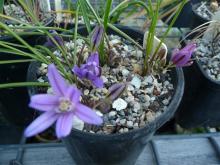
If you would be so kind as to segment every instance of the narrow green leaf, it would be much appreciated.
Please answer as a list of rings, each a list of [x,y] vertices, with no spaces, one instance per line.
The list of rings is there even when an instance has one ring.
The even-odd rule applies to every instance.
[[[14,88],[21,87],[36,86],[43,86],[47,87],[50,86],[49,83],[34,82],[17,82],[15,83],[10,83],[0,84],[0,89],[7,88]]]
[[[109,16],[112,4],[112,0],[107,0],[106,5],[104,16],[104,27],[105,31],[106,31],[109,18]]]
[[[2,60],[1,59],[0,64],[9,64],[20,63],[24,63],[36,61],[37,60],[31,59],[25,59],[21,60]]]
[[[88,33],[91,33],[91,29],[90,20],[87,14],[88,12],[87,6],[86,5],[85,0],[78,0],[80,7],[80,9],[82,13],[85,24],[87,29]]]
[[[0,0],[0,13],[4,14],[3,13],[4,7],[4,1],[6,0]]]

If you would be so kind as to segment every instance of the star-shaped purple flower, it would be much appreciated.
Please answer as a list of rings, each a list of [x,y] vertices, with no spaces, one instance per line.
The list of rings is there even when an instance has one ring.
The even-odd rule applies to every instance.
[[[85,79],[83,78],[90,80],[96,87],[101,88],[103,87],[103,80],[100,78],[101,74],[101,69],[99,65],[99,56],[97,52],[93,53],[87,58],[86,64],[82,64],[79,68],[76,64],[72,70],[80,79]]]
[[[171,60],[173,63],[174,64],[178,67],[182,67],[191,65],[192,63],[191,58],[192,54],[194,51],[196,47],[196,44],[194,43],[193,43],[186,45],[183,49],[179,50],[180,49],[175,49],[173,52],[171,59]]]
[[[31,101],[29,106],[40,111],[45,112],[41,115],[27,127],[24,133],[26,137],[30,137],[35,135],[45,130],[49,127],[56,121],[56,134],[58,138],[64,137],[70,134],[72,128],[74,115],[83,121],[90,124],[100,125],[103,121],[101,117],[100,117],[90,108],[80,103],[80,99],[81,93],[76,87],[72,85],[72,86],[67,83],[59,73],[54,64],[50,64],[48,68],[48,78],[54,93],[54,95],[50,94],[38,94],[31,97]]]

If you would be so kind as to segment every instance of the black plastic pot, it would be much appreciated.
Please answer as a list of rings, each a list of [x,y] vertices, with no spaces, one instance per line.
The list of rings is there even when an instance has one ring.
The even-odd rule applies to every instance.
[[[196,60],[192,66],[183,69],[184,73],[185,81],[185,89],[183,98],[179,108],[175,116],[177,121],[182,127],[187,128],[192,128],[202,126],[211,126],[215,127],[220,125],[220,113],[219,109],[220,105],[220,83],[219,81],[215,81],[209,77],[202,67],[200,63]]]
[[[64,138],[63,141],[65,143],[68,150],[71,155],[76,163],[80,165],[134,165],[138,157],[157,129],[159,128],[173,116],[181,100],[183,94],[184,86],[184,80],[183,73],[181,69],[173,69],[171,72],[172,79],[175,89],[173,98],[166,111],[159,116],[155,118],[155,120],[146,125],[144,128],[137,129],[126,133],[109,135],[104,135],[88,133],[73,129],[71,133],[68,137]],[[135,40],[142,42],[143,36],[141,32],[125,27],[118,27],[122,30]],[[28,80],[35,81],[37,80],[37,75],[36,71],[40,64],[34,61],[29,67],[27,78]],[[37,89],[34,87],[28,87],[29,94],[32,95],[37,93]],[[88,35],[86,30],[83,26],[83,28],[79,28],[79,33],[84,35]],[[110,34],[118,34],[113,31],[109,29],[108,32]]]
[[[176,21],[173,26],[173,27],[182,28],[188,28],[192,27],[194,21],[194,17],[195,17],[192,11],[192,6],[190,2],[187,2],[180,13]],[[169,16],[163,18],[163,19],[161,20],[166,21],[167,17],[168,19],[170,15],[167,15]],[[168,24],[170,24],[172,19],[169,22],[168,20]]]
[[[0,89],[0,101],[3,105],[5,108],[2,112],[6,119],[11,123],[19,126],[23,126],[29,124],[33,119],[33,111],[32,111],[28,108],[29,96],[27,92],[27,88],[23,87],[20,88]],[[25,82],[29,63],[27,62],[28,63],[6,64],[0,65],[0,83],[2,83]],[[28,43],[33,46],[37,44],[43,44],[45,41],[45,37],[33,36],[20,36]],[[16,60],[27,59],[27,57],[24,57],[12,54],[5,52],[6,53],[1,53],[0,57],[0,61],[5,60]],[[6,41],[12,43],[19,43],[15,38],[8,36],[2,36],[0,39],[2,41]],[[53,19],[50,19],[47,24],[47,26],[51,26],[53,23]],[[28,50],[23,49],[23,51],[28,52]]]
[[[172,100],[167,110],[153,121],[148,124],[143,128],[142,128],[125,133],[112,135],[104,135],[88,133],[73,129],[70,135],[63,140],[69,152],[73,158],[76,164],[83,165],[134,165],[138,157],[157,129],[159,128],[173,116],[181,100],[183,94],[184,84],[184,79],[183,74],[181,69],[173,69],[172,72],[172,78],[175,88],[175,92]],[[120,27],[120,29],[134,39],[138,41],[142,42],[143,36],[141,32],[125,27]],[[78,31],[85,36],[87,32],[85,28],[82,28]],[[116,34],[115,32],[109,29],[108,32],[110,34]]]

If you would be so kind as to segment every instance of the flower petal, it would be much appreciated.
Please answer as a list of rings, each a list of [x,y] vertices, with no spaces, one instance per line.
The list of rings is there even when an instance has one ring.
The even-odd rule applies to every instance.
[[[60,74],[56,68],[54,64],[50,64],[48,67],[48,76],[50,84],[51,85],[53,90],[55,93],[56,94],[61,96],[65,96],[64,95],[68,87],[68,85],[66,81],[64,79]]]
[[[59,97],[54,95],[44,94],[37,94],[39,95],[35,95],[31,97],[31,101],[29,105],[32,108],[42,111],[48,111],[52,110],[58,106],[59,102]]]
[[[193,52],[196,47],[196,44],[194,43],[190,43],[186,45],[182,50],[185,51],[187,51],[190,52],[188,51]]]
[[[99,125],[103,123],[103,121],[101,117],[97,115],[95,111],[94,111],[90,108],[82,104],[77,104],[76,111],[75,110],[75,115],[80,119],[87,123],[92,124]]]
[[[91,39],[91,41],[93,45],[93,50],[97,48],[98,48],[99,45],[102,39],[102,38],[104,31],[104,27],[102,26],[96,26],[93,32]]]
[[[88,57],[87,62],[87,63],[89,62],[93,63],[91,62],[95,62],[98,67],[99,65],[99,57],[98,52],[95,52],[91,53],[92,54]]]
[[[79,90],[74,86],[70,86],[67,91],[66,93],[66,97],[70,98],[70,100],[74,103],[79,102],[81,94],[81,91]]]
[[[83,74],[81,69],[76,65],[75,65],[72,70],[74,74],[76,74],[80,79],[83,78]]]
[[[97,77],[96,78],[92,80],[93,84],[98,88],[103,88],[104,84],[103,80],[101,78]]]
[[[49,127],[57,120],[58,116],[58,114],[53,111],[49,111],[44,113],[43,114],[33,121],[26,129],[24,133],[24,134],[26,137],[30,137],[35,135],[45,130]]]
[[[72,112],[68,113],[65,113],[59,116],[58,120],[57,118],[56,127],[56,134],[58,138],[62,138],[70,134],[73,124],[73,121],[74,113],[70,113]]]

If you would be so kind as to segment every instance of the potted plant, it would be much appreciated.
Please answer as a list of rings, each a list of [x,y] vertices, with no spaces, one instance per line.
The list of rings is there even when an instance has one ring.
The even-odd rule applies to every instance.
[[[190,40],[191,41],[197,42],[197,46],[196,50],[194,54],[195,63],[190,67],[184,68],[184,72],[186,84],[184,95],[181,106],[176,115],[177,121],[182,127],[186,128],[190,128],[202,126],[212,126],[214,127],[220,124],[219,120],[220,116],[218,108],[220,106],[219,101],[220,92],[219,94],[220,77],[218,49],[219,37],[218,33],[219,29],[219,11],[218,11],[208,27],[209,28],[205,27],[206,31],[201,33],[203,31],[204,27],[197,28],[197,33],[188,34],[185,38],[185,43]]]
[[[184,5],[186,1],[184,0],[177,11],[176,15],[161,40],[155,36],[155,30],[161,1],[157,1],[154,9],[151,0],[148,1],[148,6],[142,3],[152,20],[149,31],[144,34],[126,27],[115,26],[107,21],[122,5],[126,5],[127,1],[122,2],[111,11],[112,0],[108,0],[103,18],[98,15],[87,0],[79,0],[77,3],[75,28],[73,31],[67,30],[61,34],[39,27],[38,31],[47,36],[47,41],[44,46],[40,45],[33,47],[28,44],[12,31],[4,24],[0,22],[0,27],[4,28],[20,41],[22,45],[27,47],[31,53],[26,55],[39,62],[30,65],[28,77],[29,82],[1,84],[0,88],[7,87],[11,87],[32,86],[29,90],[31,97],[29,106],[40,111],[39,116],[25,130],[24,134],[27,138],[33,136],[47,129],[56,122],[55,131],[58,138],[62,139],[74,160],[78,164],[134,164],[142,150],[158,128],[171,118],[180,103],[183,92],[184,84],[184,80],[182,71],[180,67],[186,66],[191,64],[191,55],[195,46],[193,43],[188,45],[182,50],[175,50],[170,59],[167,56],[167,48],[163,41]],[[78,14],[82,14],[85,21],[85,27],[78,28]],[[94,27],[89,24],[91,18],[96,20],[97,26]],[[14,49],[6,48],[9,52]],[[83,11],[89,12],[86,15]]]
[[[191,28],[193,29],[194,28],[207,22],[211,21],[214,14],[218,9],[219,7],[219,0],[193,0],[191,1],[192,11],[194,15],[194,20]]]

